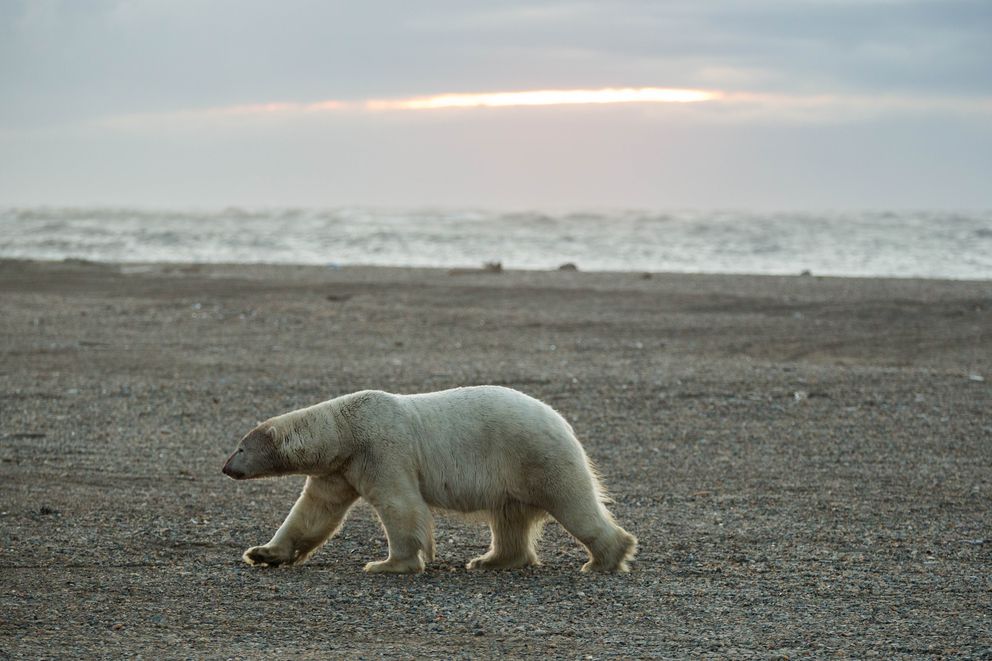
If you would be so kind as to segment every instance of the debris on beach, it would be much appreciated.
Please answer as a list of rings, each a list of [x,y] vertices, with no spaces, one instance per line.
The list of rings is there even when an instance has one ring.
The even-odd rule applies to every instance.
[[[492,261],[490,262],[485,262],[482,267],[478,269],[468,268],[453,268],[448,271],[448,275],[463,275],[483,273],[497,274],[502,273],[503,270],[502,263],[498,261]]]

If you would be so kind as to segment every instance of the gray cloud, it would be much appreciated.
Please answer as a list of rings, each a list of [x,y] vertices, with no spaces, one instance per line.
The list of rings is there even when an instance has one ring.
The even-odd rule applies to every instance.
[[[989,207],[992,171],[992,4],[985,0],[774,0],[569,2],[454,0],[336,2],[315,0],[0,0],[0,204],[315,205],[589,206],[822,208],[883,207]],[[753,93],[732,102],[675,106],[629,106],[388,113],[337,112],[243,115],[196,113],[200,109],[259,103],[406,97],[442,93],[607,86],[695,87]]]
[[[82,117],[265,101],[404,96],[450,91],[620,85],[710,87],[785,92],[910,92],[923,95],[992,93],[992,4],[984,1],[821,0],[729,2],[648,1],[586,2],[383,1],[353,2],[218,0],[208,3],[185,0],[24,0],[0,4],[0,85],[7,101],[0,110],[0,122],[11,125],[64,121]]]

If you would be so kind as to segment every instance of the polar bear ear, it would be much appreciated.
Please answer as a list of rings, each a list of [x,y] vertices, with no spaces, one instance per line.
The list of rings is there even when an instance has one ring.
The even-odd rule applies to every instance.
[[[275,426],[270,418],[266,420],[258,421],[253,430],[260,433],[272,434]]]
[[[271,425],[267,425],[263,422],[255,426],[248,434],[245,439],[251,438],[257,441],[268,442],[274,442],[275,438],[274,430]]]
[[[276,428],[274,425],[263,422],[257,428],[258,433],[267,440],[274,446],[278,445],[279,439]]]

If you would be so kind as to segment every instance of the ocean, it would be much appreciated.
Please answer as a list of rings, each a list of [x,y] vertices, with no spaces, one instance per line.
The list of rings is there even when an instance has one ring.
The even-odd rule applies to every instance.
[[[120,208],[35,208],[0,208],[0,257],[57,260],[68,258],[118,262],[293,263],[297,264],[474,267],[500,261],[505,269],[555,269],[568,262],[583,270],[763,274],[799,274],[807,271],[815,275],[965,279],[992,279],[992,212],[920,212],[754,213],[731,211],[652,212],[639,210],[554,213],[530,211],[437,210],[427,209],[391,210],[365,208],[176,210]]]

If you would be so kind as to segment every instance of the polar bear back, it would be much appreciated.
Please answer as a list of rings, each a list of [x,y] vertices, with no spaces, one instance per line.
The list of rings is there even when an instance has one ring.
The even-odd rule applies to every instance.
[[[356,399],[343,403],[341,410],[349,422],[357,444],[374,453],[373,464],[402,472],[416,480],[422,495],[430,506],[464,512],[495,509],[513,501],[541,506],[556,492],[581,488],[601,491],[584,451],[567,422],[549,406],[518,391],[498,386],[476,386],[415,395],[395,395],[368,390],[348,397]]]

